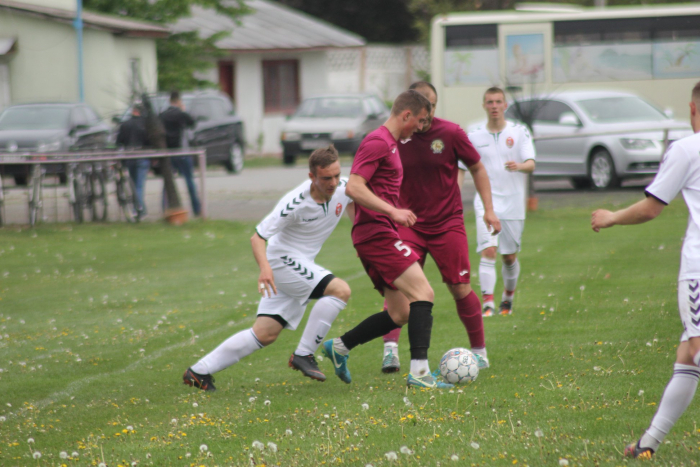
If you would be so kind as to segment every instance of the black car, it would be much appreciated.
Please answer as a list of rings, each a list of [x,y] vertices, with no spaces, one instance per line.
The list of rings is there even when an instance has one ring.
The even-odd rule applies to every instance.
[[[34,103],[13,105],[5,109],[0,115],[0,158],[4,156],[14,156],[18,153],[62,153],[73,151],[102,149],[106,147],[111,129],[91,107],[83,103]],[[17,185],[26,185],[30,170],[30,164],[9,164],[0,166],[2,173],[12,175]],[[65,167],[61,164],[47,164],[47,173],[58,173],[63,180],[65,176]]]
[[[190,147],[200,147],[206,149],[207,164],[223,164],[230,173],[238,173],[243,169],[245,140],[244,126],[240,117],[236,115],[230,99],[226,94],[214,91],[199,91],[201,92],[182,93],[181,97],[187,112],[197,121],[194,129],[186,131]],[[154,109],[159,114],[169,106],[169,95],[163,94],[149,96]],[[115,123],[120,123],[129,117],[131,111],[130,107],[120,116],[113,119]]]

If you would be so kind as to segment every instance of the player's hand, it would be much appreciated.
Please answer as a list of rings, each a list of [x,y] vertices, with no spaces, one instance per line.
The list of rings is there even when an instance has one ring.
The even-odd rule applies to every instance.
[[[265,268],[261,268],[261,270],[258,281],[258,292],[264,297],[266,293],[268,298],[272,298],[272,293],[277,294],[276,286],[275,286],[273,273],[271,268],[267,267]]]
[[[592,212],[591,223],[592,228],[595,232],[599,232],[603,228],[608,228],[614,226],[613,217],[613,212],[606,210],[600,209]]]
[[[502,227],[500,221],[494,212],[485,212],[483,219],[485,223],[487,228],[491,233],[491,235],[497,235],[501,231]]]
[[[394,222],[402,226],[406,227],[410,227],[416,223],[417,217],[412,211],[403,209],[397,209],[392,213],[391,217]]]
[[[510,172],[515,172],[519,170],[520,166],[521,165],[514,161],[509,161],[505,163],[505,169]]]

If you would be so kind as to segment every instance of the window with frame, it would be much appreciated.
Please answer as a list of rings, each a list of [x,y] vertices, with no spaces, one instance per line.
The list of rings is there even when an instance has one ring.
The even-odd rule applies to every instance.
[[[264,102],[264,108],[266,113],[280,112],[287,113],[293,112],[300,102],[299,95],[299,85],[298,60],[264,60],[263,64]]]

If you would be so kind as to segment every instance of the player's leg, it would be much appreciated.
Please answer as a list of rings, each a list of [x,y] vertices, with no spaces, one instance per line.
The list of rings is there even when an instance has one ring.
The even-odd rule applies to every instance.
[[[483,317],[490,317],[495,313],[494,292],[497,279],[496,264],[497,247],[499,240],[499,235],[493,235],[488,230],[483,220],[484,210],[475,205],[477,241],[477,253],[480,253],[480,261],[478,271],[483,307]]]
[[[258,315],[253,327],[240,331],[227,339],[212,351],[187,370],[183,376],[183,383],[208,391],[215,391],[216,389],[213,384],[213,374],[235,364],[241,359],[274,342],[284,326],[280,316]]]
[[[648,459],[652,457],[669,432],[694,398],[700,376],[700,280],[690,280],[678,282],[679,311],[685,330],[681,338],[681,343],[677,350],[677,356],[672,377],[667,385],[655,414],[649,427],[637,443],[631,444],[625,448],[625,456]]]
[[[520,264],[517,258],[517,254],[520,250],[522,234],[524,225],[524,220],[501,220],[503,231],[499,234],[500,238],[499,250],[502,256],[502,274],[504,286],[502,301],[499,307],[499,313],[503,315],[508,315],[512,313],[514,295],[520,273]]]
[[[309,298],[317,300],[310,313],[303,333],[297,348],[290,358],[289,365],[300,371],[306,376],[321,381],[325,381],[325,376],[317,366],[314,355],[319,346],[323,341],[339,313],[345,308],[351,293],[349,285],[344,281],[328,273],[314,289]]]

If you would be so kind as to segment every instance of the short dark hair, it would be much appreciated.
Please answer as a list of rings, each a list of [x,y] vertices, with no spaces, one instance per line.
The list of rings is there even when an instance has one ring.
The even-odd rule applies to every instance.
[[[421,81],[417,81],[413,83],[409,86],[409,90],[417,90],[423,88],[427,88],[431,89],[436,96],[437,98],[437,92],[435,87],[429,82],[422,80]]]
[[[487,94],[495,94],[499,93],[503,95],[503,96],[505,100],[506,95],[504,91],[504,90],[499,87],[495,86],[492,86],[486,90],[484,94],[483,99],[484,101]]]
[[[176,102],[176,101],[180,100],[180,92],[177,90],[172,90],[170,94],[170,102]]]
[[[692,100],[699,104],[700,104],[700,80],[693,88],[691,96]]]
[[[432,109],[432,105],[427,98],[415,90],[411,89],[400,94],[395,100],[391,111],[392,115],[398,115],[405,110],[410,110],[414,115],[418,115],[424,108],[429,114]]]
[[[326,147],[317,149],[313,151],[309,158],[309,168],[310,172],[316,175],[316,168],[325,168],[338,161],[339,159],[339,154],[335,147],[332,145]]]

